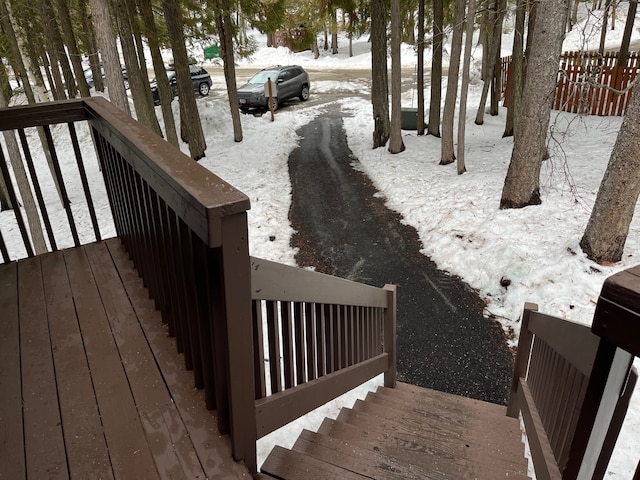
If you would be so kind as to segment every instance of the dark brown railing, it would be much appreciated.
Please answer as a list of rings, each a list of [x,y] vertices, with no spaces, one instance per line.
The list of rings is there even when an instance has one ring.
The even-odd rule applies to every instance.
[[[395,385],[395,288],[380,289],[249,257],[246,211],[250,205],[247,197],[103,99],[93,98],[6,109],[0,115],[0,131],[16,130],[23,141],[23,151],[48,236],[47,251],[99,240],[116,232],[127,249],[189,369],[193,370],[196,387],[204,389],[207,408],[215,409],[220,433],[230,434],[234,459],[244,461],[249,469],[256,471],[256,439],[383,372],[386,386]],[[0,245],[4,262],[38,253],[34,250],[4,157],[0,157],[3,177],[9,188],[15,219],[25,249],[21,252],[9,252],[0,227]],[[38,153],[39,168],[32,168],[30,146],[38,144],[33,130],[29,142],[24,129],[42,126],[52,166],[47,170],[44,151]],[[58,155],[64,142],[72,145],[78,171],[63,171]],[[42,199],[40,184],[53,182],[62,188],[58,198]],[[94,144],[80,146],[75,128],[90,128]],[[91,235],[81,230],[88,222],[94,227]],[[265,361],[270,363],[270,382],[265,375]],[[58,126],[67,123],[68,136]]]
[[[513,417],[522,414],[537,478],[544,479],[576,479],[580,468],[590,470],[589,475],[580,478],[599,479],[603,478],[625,414],[637,377],[631,366],[632,356],[614,346],[608,347],[606,355],[602,356],[603,341],[585,326],[537,312],[537,305],[525,304],[510,398],[507,414]],[[588,444],[607,380],[617,376],[618,385],[608,387],[613,394],[607,398],[607,405],[612,409],[604,417],[603,434]],[[616,352],[619,357],[613,362]]]
[[[322,405],[379,374],[385,373],[385,386],[395,386],[395,287],[389,285],[381,289],[314,272],[257,259],[252,259],[252,282],[257,433],[259,438]]]

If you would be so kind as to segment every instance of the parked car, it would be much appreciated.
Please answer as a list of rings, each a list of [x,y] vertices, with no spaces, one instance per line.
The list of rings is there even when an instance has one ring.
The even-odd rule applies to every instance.
[[[212,83],[211,76],[203,67],[195,65],[190,65],[189,68],[194,91],[201,96],[208,96]],[[172,93],[172,98],[178,95],[176,72],[173,68],[166,71],[168,80]],[[159,106],[160,100],[157,84],[157,80],[154,78],[150,83],[154,104]]]
[[[89,88],[94,88],[94,83],[93,72],[90,67],[84,70],[84,75],[87,82]],[[127,70],[125,65],[121,65],[121,67],[125,89],[129,89],[129,84],[128,79]],[[101,64],[101,71],[103,80],[105,84],[106,84],[104,67]]]
[[[239,105],[241,110],[246,112],[252,109],[269,109],[268,96],[265,95],[265,85],[269,77],[274,85],[276,92],[274,96],[274,110],[277,109],[278,105],[292,98],[298,97],[303,102],[309,99],[310,91],[310,83],[308,74],[302,67],[295,65],[288,66],[273,66],[262,70],[257,73],[244,85],[238,88]]]

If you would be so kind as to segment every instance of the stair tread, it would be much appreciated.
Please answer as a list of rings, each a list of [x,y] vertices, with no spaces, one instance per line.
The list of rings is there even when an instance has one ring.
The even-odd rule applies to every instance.
[[[319,479],[330,480],[362,480],[368,478],[361,475],[317,459],[306,454],[286,449],[279,446],[275,446],[266,459],[261,467],[261,473],[283,480],[315,480]]]
[[[378,449],[366,449],[356,444],[329,436],[304,430],[294,445],[293,450],[297,451],[365,476],[382,480],[391,479],[404,479],[446,480],[456,478],[450,475],[397,459],[383,453]]]
[[[489,423],[481,418],[445,415],[441,415],[437,412],[417,412],[404,408],[400,408],[388,402],[378,403],[369,397],[366,401],[358,400],[351,409],[377,417],[377,421],[391,429],[394,425],[399,429],[419,436],[425,435],[431,438],[436,436],[456,439],[463,444],[491,446],[493,454],[507,456],[517,454],[523,450],[522,433],[518,420],[504,416],[499,419],[491,418]]]
[[[423,468],[455,478],[494,478],[527,479],[527,462],[524,456],[512,458],[502,458],[484,454],[483,449],[466,448],[446,441],[428,442],[423,438],[404,432],[386,432],[376,426],[375,418],[352,412],[363,417],[368,417],[370,429],[339,420],[326,419],[319,429],[318,433],[348,442],[366,450],[375,451],[408,464]]]

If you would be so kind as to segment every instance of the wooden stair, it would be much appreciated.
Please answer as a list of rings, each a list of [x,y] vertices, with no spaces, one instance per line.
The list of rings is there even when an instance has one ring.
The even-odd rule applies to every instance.
[[[370,393],[364,401],[358,400],[352,408],[343,408],[336,420],[326,418],[316,433],[306,430],[302,432],[291,450],[276,446],[262,465],[261,471],[264,476],[285,480],[306,479],[464,479],[492,480],[501,478],[516,479],[528,479],[527,466],[519,421],[506,416],[506,407],[405,384],[400,382],[395,389],[380,387],[376,393]]]

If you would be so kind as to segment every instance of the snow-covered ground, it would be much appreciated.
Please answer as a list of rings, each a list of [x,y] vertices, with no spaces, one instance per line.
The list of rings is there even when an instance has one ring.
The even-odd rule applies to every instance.
[[[454,165],[439,166],[440,139],[429,136],[417,136],[414,130],[402,132],[406,150],[394,156],[385,149],[371,149],[373,125],[370,102],[356,97],[340,100],[349,145],[360,162],[356,165],[367,173],[389,205],[420,233],[424,254],[430,256],[441,268],[466,280],[487,302],[487,314],[494,315],[505,327],[518,333],[520,312],[525,301],[537,302],[543,312],[589,324],[605,277],[640,262],[640,220],[636,217],[631,226],[622,262],[602,267],[586,259],[579,245],[622,118],[581,117],[552,111],[551,159],[544,164],[541,179],[543,205],[516,210],[499,210],[499,200],[512,148],[512,138],[502,138],[506,111],[502,109],[498,117],[485,116],[485,125],[477,126],[473,122],[481,88],[476,74],[469,93],[465,154],[468,173],[457,175]],[[286,159],[299,140],[295,130],[322,113],[322,107],[298,104],[279,110],[273,123],[268,116],[242,116],[244,141],[234,143],[227,100],[216,97],[198,101],[208,146],[207,155],[200,163],[250,196],[252,208],[249,213],[250,247],[252,255],[295,265],[294,252],[289,245],[292,229],[288,220],[291,193]],[[292,55],[286,48],[270,49],[261,46],[252,59],[239,61],[239,66],[256,68],[271,64],[299,64],[312,69],[370,69],[371,56],[366,38],[354,40],[354,57],[347,57],[347,39],[340,37],[340,54],[334,55],[323,51],[316,61],[308,51]],[[636,393],[606,478],[630,479],[640,456],[640,390]],[[382,382],[379,378],[259,441],[259,456],[262,461],[274,443],[290,446],[302,428],[315,429],[326,415],[336,415],[340,405],[348,405]],[[20,238],[8,212],[0,214],[0,226],[12,252],[21,256]],[[598,17],[581,11],[580,32],[595,30],[588,45],[599,43],[599,30],[592,26]],[[609,48],[619,43],[627,5],[619,7],[616,30],[607,36]],[[312,78],[312,97],[346,86]],[[570,33],[565,42],[565,51],[584,45],[584,34]],[[415,53],[411,46],[403,46],[403,67],[415,68]],[[405,93],[403,106],[416,106],[416,92]],[[510,54],[510,34],[506,34],[502,54]],[[367,85],[355,78],[351,88],[360,91]],[[476,72],[481,53],[479,47],[474,50],[474,68]],[[508,289],[499,284],[502,277],[511,279]],[[218,80],[213,89],[225,89],[222,81]],[[431,52],[427,51],[425,64],[429,64]],[[84,131],[82,142],[91,142]],[[637,28],[633,38],[640,38]],[[60,158],[74,158],[61,153]]]

